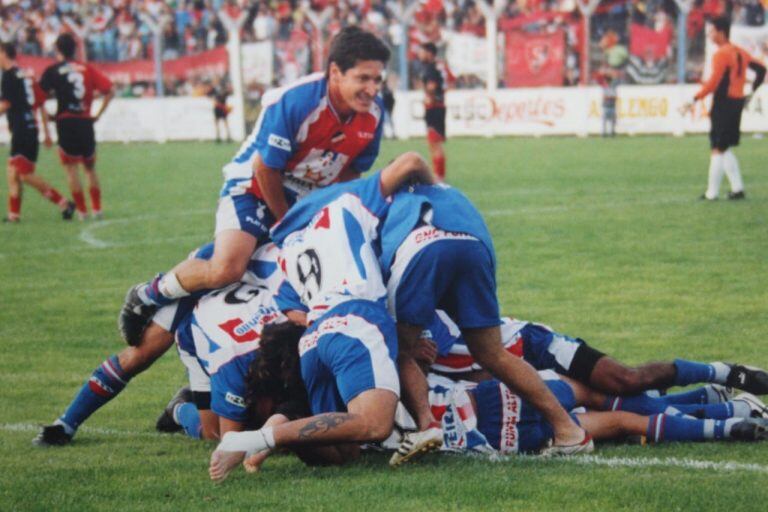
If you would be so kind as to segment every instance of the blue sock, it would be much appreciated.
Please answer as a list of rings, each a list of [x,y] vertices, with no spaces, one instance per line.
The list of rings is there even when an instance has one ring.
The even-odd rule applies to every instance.
[[[642,415],[647,415],[663,413],[671,406],[662,399],[651,397],[645,394],[626,396],[619,397],[615,396],[608,396],[604,404],[604,410],[613,411],[627,411]]]
[[[677,370],[674,384],[678,386],[684,386],[696,383],[707,382],[713,382],[721,384],[725,384],[727,378],[730,371],[730,367],[723,363],[718,362],[712,363],[703,363],[684,360],[680,359],[675,359],[674,364]]]
[[[709,419],[703,420],[659,414],[650,416],[647,429],[646,437],[649,442],[678,441],[701,441],[709,439],[724,439],[729,438],[732,425],[744,420],[737,418],[722,420]]]
[[[677,404],[672,406],[684,414],[698,418],[707,419],[727,419],[735,416],[744,417],[749,416],[749,406],[744,402],[723,402],[725,403],[707,404]],[[735,408],[736,405],[741,406],[738,411]]]
[[[709,394],[706,387],[701,387],[693,390],[661,396],[657,399],[664,400],[668,405],[683,404],[704,404],[709,402]]]
[[[83,422],[92,414],[112,399],[124,389],[131,377],[124,372],[119,363],[117,355],[113,355],[106,360],[95,370],[90,378],[84,385],[59,420],[64,426],[68,433],[72,435]]]
[[[166,297],[161,292],[159,288],[159,284],[164,274],[160,273],[154,278],[139,289],[139,296],[146,305],[164,306],[172,303],[176,301],[176,299]]]
[[[201,435],[201,424],[199,412],[195,404],[193,403],[188,402],[177,405],[174,409],[173,414],[174,420],[181,426],[183,427],[187,435],[195,439],[200,439]]]

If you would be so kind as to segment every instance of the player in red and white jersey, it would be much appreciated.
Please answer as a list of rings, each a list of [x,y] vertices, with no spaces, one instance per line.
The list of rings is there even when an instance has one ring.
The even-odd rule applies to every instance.
[[[106,109],[114,94],[111,80],[91,65],[74,61],[77,44],[72,34],[61,34],[56,41],[57,55],[59,62],[48,67],[41,77],[40,86],[46,93],[55,95],[57,102],[56,123],[60,158],[65,171],[80,220],[84,220],[87,215],[87,208],[77,169],[79,164],[83,165],[89,189],[93,214],[95,218],[102,218],[101,191],[95,167],[96,153],[96,144],[94,130],[94,122],[98,120]],[[104,99],[95,115],[91,115],[91,105],[95,95],[101,95]]]
[[[209,261],[188,260],[150,282],[137,284],[129,290],[120,319],[121,331],[129,343],[139,334],[154,309],[201,289],[222,287],[240,278],[254,249],[268,239],[271,226],[284,216],[291,204],[313,189],[354,178],[372,166],[378,154],[381,135],[383,106],[378,95],[384,68],[390,54],[388,48],[373,34],[356,27],[347,27],[338,34],[331,45],[326,72],[310,75],[286,87],[267,92],[262,99],[262,111],[254,129],[231,162],[223,168],[224,182],[217,207],[214,255]]]
[[[8,173],[9,199],[8,215],[4,220],[8,222],[19,222],[22,198],[21,191],[22,184],[30,185],[59,207],[65,220],[71,220],[74,209],[74,204],[62,197],[60,193],[41,177],[34,174],[39,147],[39,135],[34,113],[44,99],[44,95],[33,78],[15,65],[16,50],[12,43],[3,43],[0,47],[0,67],[2,71],[2,82],[0,86],[0,114],[6,113],[11,134],[11,149],[7,169]],[[40,109],[45,137],[46,146],[51,144],[44,109]]]

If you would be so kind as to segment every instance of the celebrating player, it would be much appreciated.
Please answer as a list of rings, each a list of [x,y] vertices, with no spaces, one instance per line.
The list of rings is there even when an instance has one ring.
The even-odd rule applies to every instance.
[[[59,36],[55,42],[59,62],[48,67],[41,77],[40,85],[46,94],[54,93],[57,101],[56,124],[60,159],[63,165],[80,220],[84,220],[87,215],[87,208],[78,172],[78,165],[82,163],[88,184],[92,210],[95,219],[102,218],[101,191],[95,167],[96,155],[96,144],[94,130],[94,122],[98,120],[107,108],[114,94],[111,81],[94,67],[74,60],[77,46],[75,39],[71,34],[66,33]],[[95,116],[91,116],[91,104],[96,93],[104,97],[100,107]]]
[[[495,278],[496,264],[493,242],[481,215],[466,197],[457,190],[445,185],[431,186],[417,185],[410,191],[396,194],[382,230],[381,267],[388,270],[388,307],[397,320],[400,355],[399,363],[404,403],[418,420],[419,432],[409,435],[389,463],[397,465],[436,445],[442,434],[428,407],[426,380],[413,355],[421,332],[433,321],[436,309],[444,309],[458,325],[471,352],[480,365],[522,396],[541,412],[554,429],[554,444],[550,452],[569,454],[593,450],[593,445],[588,435],[571,419],[538,377],[530,365],[503,350]]]
[[[397,354],[397,335],[395,325],[383,304],[386,293],[375,247],[382,218],[388,213],[391,195],[402,185],[411,180],[432,183],[434,178],[425,162],[416,154],[406,152],[374,176],[318,191],[294,205],[283,220],[273,228],[271,235],[275,243],[282,248],[280,267],[308,310],[307,317],[310,326],[299,342],[302,375],[314,416],[250,432],[227,433],[211,458],[210,473],[212,480],[222,480],[248,453],[253,454],[279,446],[302,444],[334,444],[349,457],[355,456],[355,450],[342,446],[386,439],[390,435],[400,388],[395,361]]]
[[[137,285],[130,289],[120,318],[121,332],[128,343],[135,343],[155,308],[200,290],[219,288],[240,279],[254,248],[266,240],[271,226],[284,216],[290,205],[313,189],[354,178],[371,167],[377,156],[382,132],[383,106],[377,95],[382,81],[382,72],[391,52],[377,37],[356,27],[347,27],[338,34],[331,45],[326,72],[310,75],[289,86],[266,93],[262,100],[262,112],[253,131],[233,159],[223,170],[225,181],[220,197],[216,217],[215,247],[213,258],[208,261],[188,260],[150,282]]]
[[[423,68],[422,79],[425,97],[425,120],[427,127],[427,138],[434,171],[441,180],[445,180],[446,168],[446,160],[443,146],[446,136],[445,128],[446,110],[444,99],[445,81],[442,73],[438,68],[436,64],[437,49],[434,43],[423,43],[420,50],[420,58]]]
[[[730,20],[726,17],[713,19],[710,38],[718,48],[713,57],[711,75],[694,97],[694,101],[701,100],[710,94],[714,94],[710,117],[711,122],[710,135],[711,156],[710,160],[708,186],[701,198],[707,200],[717,200],[723,173],[727,175],[731,188],[727,199],[738,200],[745,198],[744,187],[737,158],[729,148],[739,145],[742,110],[745,105],[744,87],[748,68],[754,71],[756,75],[752,87],[751,95],[755,92],[765,79],[766,68],[743,49],[729,42],[730,28]]]
[[[45,98],[36,82],[16,66],[16,50],[12,43],[1,43],[0,48],[0,67],[3,71],[0,89],[0,114],[7,113],[8,125],[11,136],[11,147],[7,170],[9,193],[7,222],[18,222],[20,218],[22,195],[21,184],[28,184],[61,209],[63,220],[71,220],[75,205],[67,200],[54,188],[41,177],[34,174],[39,147],[38,132],[34,112]],[[50,147],[51,142],[44,108],[40,108],[45,144]]]
[[[502,343],[508,352],[523,358],[537,370],[552,370],[576,380],[598,391],[616,395],[629,395],[651,390],[701,383],[713,383],[739,389],[759,395],[768,394],[768,373],[760,369],[743,365],[718,362],[704,363],[677,358],[672,362],[655,362],[634,367],[630,367],[588,345],[584,340],[556,332],[544,325],[505,317],[501,319]],[[461,335],[461,331],[444,311],[438,311],[432,324],[421,335],[420,344],[433,345],[421,351],[421,359],[434,371],[467,380],[485,380],[491,377],[473,359]]]

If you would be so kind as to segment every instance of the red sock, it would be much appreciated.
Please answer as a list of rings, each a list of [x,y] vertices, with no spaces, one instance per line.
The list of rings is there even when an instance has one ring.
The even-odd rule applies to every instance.
[[[89,190],[90,195],[92,204],[92,209],[95,214],[101,211],[101,193],[99,187],[91,187]]]
[[[8,217],[11,220],[15,220],[20,217],[21,201],[21,196],[9,196]]]
[[[66,206],[67,202],[55,188],[49,188],[43,195],[51,202],[60,206]]]
[[[77,212],[82,215],[87,215],[87,208],[83,192],[79,191],[80,192],[73,192],[73,199],[75,203]]]
[[[446,162],[444,156],[440,156],[438,157],[433,157],[433,167],[436,175],[442,180],[444,180],[446,172]]]

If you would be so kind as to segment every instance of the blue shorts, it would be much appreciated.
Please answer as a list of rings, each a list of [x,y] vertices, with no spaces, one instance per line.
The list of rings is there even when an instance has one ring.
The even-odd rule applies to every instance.
[[[226,183],[217,205],[215,235],[227,230],[234,230],[243,231],[250,234],[256,238],[258,244],[262,244],[269,240],[269,231],[276,220],[264,201],[259,199],[249,192],[235,194],[227,192],[227,185]]]
[[[523,340],[524,359],[538,370],[552,369],[563,375],[569,375],[575,354],[584,341],[580,339],[570,337],[553,331],[541,325],[531,323],[520,329],[520,334]]]
[[[413,236],[418,234],[416,230],[406,239],[398,250],[387,286],[389,307],[399,322],[426,327],[432,323],[437,309],[445,311],[460,328],[482,328],[500,325],[499,307],[496,295],[495,269],[491,253],[480,241],[467,235],[448,233],[428,226],[430,235],[437,233],[438,239],[424,243]]]
[[[299,342],[302,376],[308,393],[312,414],[346,411],[346,405],[362,392],[373,389],[388,389],[399,396],[399,379],[395,362],[397,355],[397,337],[395,324],[383,306],[374,302],[362,300],[354,300],[337,305],[311,325]]]
[[[553,436],[553,429],[536,409],[509,390],[504,384],[497,380],[483,381],[471,391],[475,397],[477,409],[478,429],[486,438],[491,446],[503,453],[535,453],[542,449]],[[544,381],[567,412],[575,407],[575,398],[571,387],[562,380],[556,379]]]

